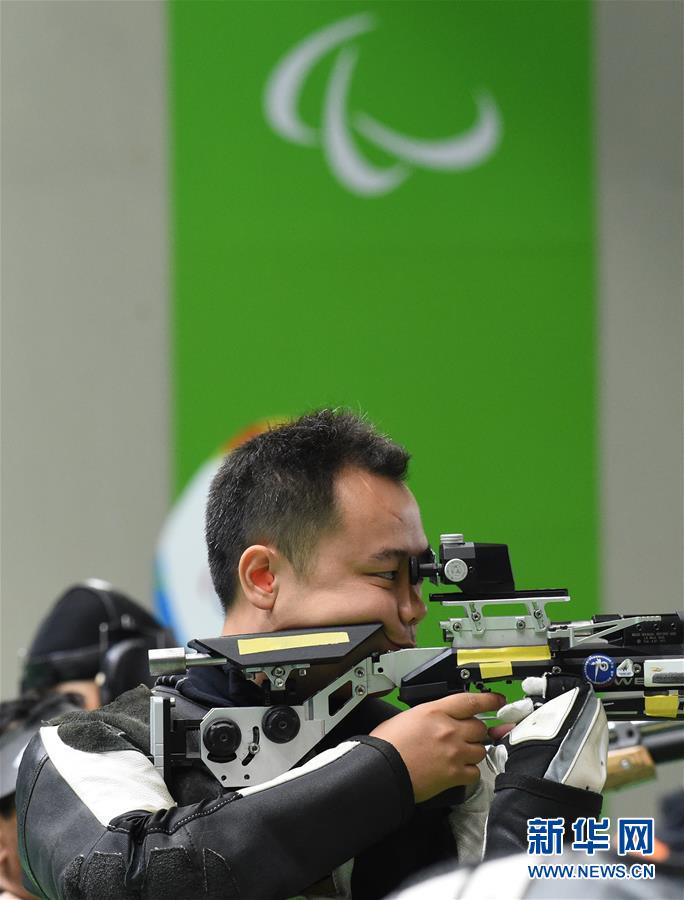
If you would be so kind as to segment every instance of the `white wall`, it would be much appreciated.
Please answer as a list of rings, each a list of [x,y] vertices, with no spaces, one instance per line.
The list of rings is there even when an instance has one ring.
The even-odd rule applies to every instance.
[[[682,258],[684,239],[682,190],[684,111],[682,35],[684,26],[684,5],[680,2],[603,2],[596,3],[597,130],[599,203],[600,384],[602,589],[604,610],[616,612],[660,612],[682,610],[684,593],[684,362],[683,345],[684,270]],[[654,815],[656,795],[684,784],[684,763],[670,763],[660,768],[658,781],[611,795],[611,815]]]
[[[156,2],[4,2],[0,4],[2,27],[2,550],[1,562],[2,638],[1,696],[15,694],[17,647],[25,645],[41,616],[63,586],[93,574],[110,580],[149,606],[151,599],[153,546],[169,497],[168,343],[165,7]]]

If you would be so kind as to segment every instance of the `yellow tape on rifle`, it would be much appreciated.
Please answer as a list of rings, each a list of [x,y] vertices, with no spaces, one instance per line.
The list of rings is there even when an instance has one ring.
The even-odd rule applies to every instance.
[[[551,656],[549,647],[545,644],[536,646],[466,649],[457,651],[457,665],[464,666],[477,663],[480,667],[483,678],[512,675],[512,663],[516,662],[549,660]]]
[[[644,710],[646,715],[650,717],[667,718],[674,718],[678,715],[679,697],[676,692],[675,694],[655,695],[646,695],[644,702]]]
[[[258,638],[242,639],[237,641],[238,651],[241,655],[278,651],[316,646],[350,643],[348,632],[323,632],[299,635],[273,636]]]
[[[481,663],[480,668],[481,678],[487,678],[504,677],[512,675],[513,671],[511,662],[503,661],[498,662],[488,663]]]

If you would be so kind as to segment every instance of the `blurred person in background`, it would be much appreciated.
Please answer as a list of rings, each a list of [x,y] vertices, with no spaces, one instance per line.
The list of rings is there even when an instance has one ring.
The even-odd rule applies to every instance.
[[[24,659],[20,698],[0,703],[0,879],[1,897],[29,898],[34,896],[23,887],[17,844],[17,827],[15,797],[16,778],[22,755],[29,741],[42,725],[64,713],[81,709],[93,710],[139,683],[152,683],[148,668],[147,650],[176,643],[173,635],[137,603],[103,580],[91,579],[72,586],[61,594],[39,626]]]
[[[63,713],[82,708],[81,695],[62,693],[53,693],[43,696],[32,690],[17,699],[0,702],[0,898],[30,898],[35,897],[23,887],[21,866],[17,847],[16,782],[20,760],[29,741],[42,724]]]
[[[111,701],[120,694],[141,683],[151,686],[154,682],[149,673],[147,650],[176,644],[173,634],[137,603],[104,580],[90,579],[74,585],[61,594],[39,626],[24,658],[21,690],[53,691],[81,695],[85,709],[93,710]]]

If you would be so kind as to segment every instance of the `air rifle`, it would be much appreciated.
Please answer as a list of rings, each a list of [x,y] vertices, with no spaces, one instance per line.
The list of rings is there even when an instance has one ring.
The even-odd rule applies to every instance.
[[[429,599],[449,609],[459,607],[464,615],[440,622],[446,646],[377,652],[382,624],[371,624],[227,636],[189,641],[190,653],[183,648],[150,650],[150,671],[156,675],[179,674],[194,666],[230,666],[261,687],[262,705],[211,709],[200,719],[185,719],[174,709],[173,698],[151,694],[151,753],[155,767],[168,779],[171,767],[203,763],[223,786],[237,789],[257,785],[286,773],[302,759],[367,696],[399,689],[399,699],[410,706],[467,690],[490,690],[489,683],[521,681],[529,676],[548,675],[546,700],[588,680],[601,696],[609,721],[684,719],[684,614],[678,613],[631,615],[595,615],[591,620],[551,622],[546,604],[570,602],[567,590],[516,591],[506,544],[467,543],[460,534],[443,534],[437,558],[431,549],[409,560],[409,576],[414,584],[423,579],[461,589],[459,593],[431,594]],[[518,604],[519,614],[496,615],[497,607]]]
[[[605,790],[614,790],[648,780],[656,778],[656,766],[664,763],[684,760],[684,722],[669,723],[668,722],[609,722],[609,749],[607,763],[607,775]]]

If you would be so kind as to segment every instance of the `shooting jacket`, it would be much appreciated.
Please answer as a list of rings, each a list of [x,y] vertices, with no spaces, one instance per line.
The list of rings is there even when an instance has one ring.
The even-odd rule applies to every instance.
[[[398,752],[387,742],[368,736],[368,732],[398,710],[380,700],[369,697],[352,712],[300,766],[268,783],[240,791],[225,790],[204,767],[174,769],[168,788],[149,759],[149,689],[141,684],[99,711],[71,713],[40,729],[23,756],[17,788],[19,847],[29,889],[52,900],[168,900],[172,898],[229,898],[282,900],[295,895],[353,897],[367,900],[383,897],[408,877],[427,866],[456,857],[451,800],[446,794],[426,804],[415,805],[409,775]],[[501,830],[490,819],[488,842],[494,848],[500,836],[503,851],[525,847],[526,818],[536,815],[564,815],[563,802],[573,815],[597,815],[601,796],[558,785],[543,784],[540,797],[508,784],[500,808]],[[258,688],[227,669],[194,669],[187,677],[162,679],[158,691],[173,695],[183,717],[200,718],[210,707],[254,705]]]

